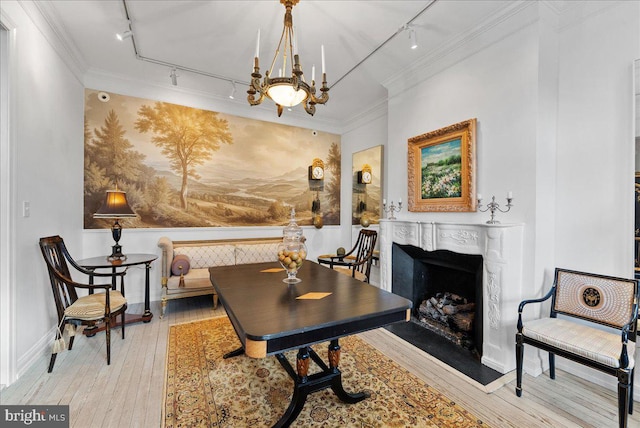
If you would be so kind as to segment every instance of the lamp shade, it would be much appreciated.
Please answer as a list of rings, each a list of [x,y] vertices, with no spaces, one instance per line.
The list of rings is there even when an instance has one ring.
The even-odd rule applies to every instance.
[[[296,90],[291,84],[285,83],[274,83],[267,91],[268,96],[275,102],[280,105],[287,107],[292,107],[298,105],[308,97],[307,93],[302,89]]]
[[[94,214],[94,218],[125,218],[136,217],[136,214],[129,205],[126,196],[126,192],[115,190],[107,190],[105,200],[99,210]]]

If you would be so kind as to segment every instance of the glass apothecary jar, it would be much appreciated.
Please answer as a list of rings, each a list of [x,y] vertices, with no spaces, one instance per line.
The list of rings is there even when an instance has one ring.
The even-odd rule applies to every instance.
[[[297,273],[306,258],[307,252],[306,246],[304,243],[303,231],[301,227],[297,225],[295,218],[295,209],[291,209],[291,215],[290,222],[283,230],[283,241],[278,246],[278,260],[287,273],[287,278],[283,279],[283,282],[290,283],[294,283],[301,282],[301,279],[297,278]]]

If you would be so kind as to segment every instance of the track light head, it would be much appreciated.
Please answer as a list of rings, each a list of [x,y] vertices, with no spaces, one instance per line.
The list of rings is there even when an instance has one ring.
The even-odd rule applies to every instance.
[[[117,33],[116,36],[118,40],[122,41],[128,38],[133,36],[133,34],[131,30],[127,30],[122,33]]]
[[[233,81],[231,82],[232,86],[232,89],[229,95],[230,100],[235,98],[236,88],[235,81]]]
[[[416,36],[415,29],[411,28],[409,30],[410,48],[412,49],[416,49],[418,46]]]
[[[176,68],[173,68],[171,71],[170,76],[172,85],[175,86],[177,86],[177,79]]]

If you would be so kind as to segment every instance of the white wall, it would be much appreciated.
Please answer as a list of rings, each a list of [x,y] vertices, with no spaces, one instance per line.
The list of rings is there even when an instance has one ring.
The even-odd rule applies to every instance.
[[[15,314],[15,325],[2,325],[1,335],[14,335],[15,349],[2,349],[0,358],[17,357],[17,365],[0,383],[9,384],[24,370],[53,337],[49,335],[57,320],[46,269],[38,246],[38,238],[60,233],[71,248],[81,249],[83,177],[83,86],[40,31],[36,27],[19,3],[14,1],[4,1],[0,4],[3,23],[11,29],[9,76],[11,109],[9,115],[11,162],[16,168],[11,171],[12,193],[10,208],[14,221],[13,228],[15,248],[12,278],[15,282],[1,286],[9,287],[15,297],[13,303],[2,302],[3,308],[12,303]],[[22,217],[23,200],[31,203],[30,217]]]
[[[633,60],[640,56],[639,2],[620,2],[575,23],[570,23],[560,33],[559,96],[557,162],[558,160],[556,262],[561,266],[615,275],[629,276],[633,274],[634,163],[633,104]]]
[[[509,19],[526,23],[516,30],[507,32],[514,24],[506,21],[494,28],[503,27],[505,36],[474,52],[452,52],[446,69],[425,72],[425,78],[417,83],[391,81],[388,114],[388,140],[385,150],[385,177],[384,196],[388,200],[407,199],[407,139],[473,117],[478,119],[477,146],[477,190],[485,199],[495,195],[502,204],[507,191],[513,190],[515,207],[508,214],[497,214],[500,222],[525,222],[525,251],[524,284],[511,284],[537,296],[550,287],[551,273],[556,266],[629,277],[633,274],[633,112],[632,61],[640,56],[640,2],[578,2],[564,5],[567,9],[560,11],[550,8],[550,4],[529,2]],[[451,222],[485,222],[488,218],[488,213],[413,213],[403,209],[398,219]],[[613,388],[616,382],[614,378],[585,371],[578,366],[560,360],[557,366]]]
[[[494,194],[499,204],[505,205],[507,191],[513,191],[515,206],[508,214],[498,214],[497,219],[504,223],[526,223],[525,236],[533,236],[536,182],[535,167],[537,100],[537,60],[538,42],[536,25],[529,25],[464,59],[409,89],[392,96],[389,103],[389,140],[385,152],[385,199],[407,201],[407,138],[472,118],[477,118],[476,146],[477,150],[476,189],[487,200]],[[400,220],[483,223],[489,219],[489,213],[414,213],[404,208],[397,216]],[[530,237],[526,245],[526,258],[531,259],[533,243]],[[532,287],[529,279],[527,287]]]
[[[640,2],[589,3],[582,20],[565,22],[560,32],[559,43],[559,64],[556,227],[555,252],[557,266],[627,277],[633,276],[634,194],[634,167],[633,65],[634,59],[640,58]],[[614,388],[617,382],[612,378],[559,359],[558,368],[572,371],[588,379]],[[636,396],[640,390],[636,376]]]

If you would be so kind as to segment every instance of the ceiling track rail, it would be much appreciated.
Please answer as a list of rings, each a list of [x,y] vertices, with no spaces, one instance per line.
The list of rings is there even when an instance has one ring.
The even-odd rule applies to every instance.
[[[138,50],[135,38],[135,32],[133,28],[133,20],[129,12],[126,0],[122,0],[122,2],[128,24],[128,29],[132,33],[130,37],[136,59],[146,62],[154,64],[168,67],[172,69],[183,71],[208,77],[229,82],[233,84],[235,83],[249,85],[249,82],[233,79],[228,77],[165,61],[143,56]],[[372,51],[350,69],[330,86],[330,89],[334,87],[381,49],[394,38],[407,29],[406,28],[439,0],[432,0],[412,18]]]
[[[146,62],[167,67],[178,70],[200,75],[212,78],[229,82],[233,84],[236,83],[249,85],[249,82],[245,82],[220,75],[173,63],[144,56],[139,52],[135,39],[135,32],[133,29],[133,19],[132,19],[128,9],[126,0],[122,0],[127,21],[128,21],[128,28],[132,34],[130,38],[131,39],[134,52],[136,59]]]

